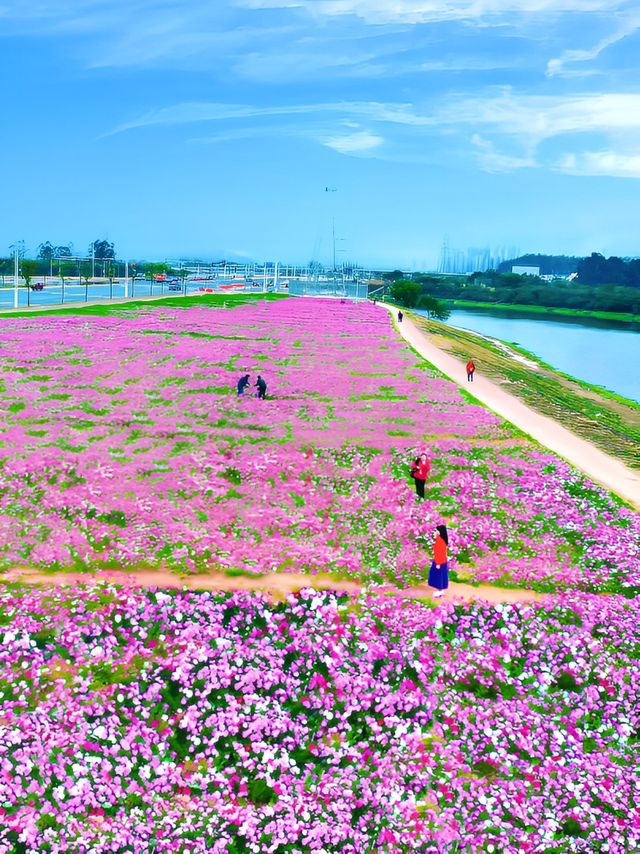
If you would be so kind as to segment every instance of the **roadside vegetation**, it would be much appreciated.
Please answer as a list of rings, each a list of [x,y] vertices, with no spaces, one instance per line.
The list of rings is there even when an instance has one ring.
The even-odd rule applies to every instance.
[[[138,312],[146,310],[154,310],[160,307],[187,309],[196,306],[203,306],[225,308],[231,308],[245,304],[266,301],[270,302],[288,298],[288,294],[260,293],[199,294],[171,296],[155,299],[127,300],[122,302],[112,301],[105,301],[99,304],[78,306],[54,306],[38,311],[21,311],[9,310],[5,312],[13,318],[22,317],[74,315],[111,316],[120,314],[124,312]]]

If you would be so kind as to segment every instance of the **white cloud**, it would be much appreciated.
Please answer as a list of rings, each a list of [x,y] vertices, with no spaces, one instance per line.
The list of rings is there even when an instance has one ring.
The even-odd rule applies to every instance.
[[[531,156],[520,156],[507,154],[497,151],[494,145],[491,141],[485,139],[478,134],[473,134],[471,138],[472,143],[476,149],[479,163],[483,171],[491,173],[500,173],[509,172],[523,168],[532,168],[538,165],[535,159]]]
[[[305,10],[314,17],[354,16],[370,24],[416,24],[455,20],[464,21],[498,18],[503,16],[540,15],[554,16],[568,12],[612,12],[625,5],[625,0],[238,0],[239,5],[253,9],[297,8]]]
[[[640,178],[640,154],[627,154],[609,150],[604,151],[573,153],[568,153],[559,158],[555,164],[555,170],[580,176],[601,176],[627,178]]]
[[[392,104],[373,102],[355,102],[345,101],[300,105],[285,105],[261,107],[243,104],[226,104],[214,102],[187,102],[148,111],[134,119],[119,125],[108,132],[104,136],[114,135],[128,130],[156,125],[177,125],[203,122],[242,119],[254,119],[287,116],[308,116],[316,114],[332,114],[345,115],[350,118],[359,118],[386,123],[418,126],[434,123],[429,117],[418,115],[410,104]]]
[[[216,143],[234,139],[268,136],[284,136],[312,140],[342,154],[391,158],[406,161],[424,161],[425,157],[435,162],[454,147],[461,152],[469,149],[469,139],[480,168],[493,173],[544,166],[582,174],[616,174],[635,177],[635,159],[625,153],[624,145],[637,138],[640,128],[640,93],[602,93],[555,96],[521,95],[505,88],[497,93],[475,98],[461,97],[443,99],[430,109],[418,109],[414,104],[367,101],[350,101],[260,106],[211,102],[187,102],[149,111],[109,131],[106,136],[146,127],[177,126],[207,123],[215,125],[214,134],[190,141]],[[588,137],[592,147],[594,135],[601,137],[604,154],[566,155],[563,159],[558,152],[559,146],[565,147],[566,138]],[[541,145],[554,139],[553,154]]]
[[[557,75],[568,76],[577,76],[575,71],[567,70],[566,66],[573,63],[591,61],[598,58],[602,52],[636,32],[640,27],[640,11],[636,9],[627,15],[623,15],[616,21],[617,25],[614,32],[598,41],[591,49],[567,49],[560,57],[550,60],[547,65],[547,76],[552,77]]]
[[[607,133],[638,131],[640,127],[640,94],[630,93],[601,93],[554,96],[519,95],[508,89],[495,96],[453,99],[433,115],[431,122],[443,125],[464,125],[489,128],[506,136],[516,137],[534,147],[542,141],[565,134],[602,132]]]
[[[366,131],[360,131],[352,134],[327,138],[323,144],[339,153],[351,155],[365,153],[377,148],[384,143],[384,138]]]

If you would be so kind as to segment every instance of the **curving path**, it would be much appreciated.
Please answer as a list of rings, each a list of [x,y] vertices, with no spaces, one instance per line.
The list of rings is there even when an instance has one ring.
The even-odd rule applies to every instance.
[[[271,573],[260,576],[236,576],[215,572],[185,576],[180,576],[164,570],[151,570],[124,572],[99,570],[94,573],[55,572],[47,573],[28,567],[17,567],[0,576],[0,582],[33,584],[47,586],[89,586],[102,582],[134,587],[224,591],[259,591],[281,599],[304,588],[339,591],[356,594],[367,592],[377,595],[394,595],[409,599],[431,600],[435,591],[424,584],[400,590],[393,587],[367,587],[353,581],[336,579],[328,575],[310,575],[294,573]],[[473,586],[468,584],[451,582],[448,590],[443,597],[434,601],[485,601],[497,603],[525,603],[539,601],[543,598],[541,594],[529,590],[501,588],[487,585]]]
[[[571,432],[550,418],[539,413],[508,393],[497,384],[476,372],[473,384],[467,382],[465,363],[435,346],[421,329],[405,314],[402,323],[398,324],[395,319],[397,308],[383,303],[378,304],[392,313],[396,328],[416,352],[449,378],[465,389],[471,396],[520,429],[547,448],[560,456],[591,479],[631,504],[636,510],[640,510],[640,474]]]

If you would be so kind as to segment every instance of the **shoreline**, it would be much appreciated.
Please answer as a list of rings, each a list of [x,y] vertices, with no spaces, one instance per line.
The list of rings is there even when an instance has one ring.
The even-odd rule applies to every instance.
[[[545,369],[562,378],[569,380],[587,391],[599,394],[612,400],[619,401],[633,408],[640,409],[640,401],[629,398],[607,387],[588,382],[578,377],[570,375],[547,362],[535,353],[517,344],[505,341],[492,335],[463,327],[451,326],[445,321],[446,326],[479,339],[488,344],[496,347],[509,354],[512,358],[525,364],[534,370]],[[441,321],[428,321],[433,322],[441,323]]]
[[[640,511],[640,472],[635,472],[619,460],[607,454],[591,442],[577,436],[553,418],[541,414],[491,380],[477,373],[473,383],[467,383],[464,362],[434,344],[422,330],[405,314],[402,324],[398,324],[394,315],[398,308],[381,302],[380,306],[391,314],[394,328],[415,351],[478,402],[509,422],[544,447],[562,458],[591,479],[626,502],[636,511]]]
[[[618,312],[596,311],[535,305],[482,302],[473,300],[453,299],[442,299],[448,308],[472,311],[476,310],[480,313],[484,311],[496,311],[500,313],[518,313],[536,315],[545,315],[546,320],[550,314],[553,319],[573,318],[579,320],[602,320],[629,326],[640,325],[640,316],[625,312]]]

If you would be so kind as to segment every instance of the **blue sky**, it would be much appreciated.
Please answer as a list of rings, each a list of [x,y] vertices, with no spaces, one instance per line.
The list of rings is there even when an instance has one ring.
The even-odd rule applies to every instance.
[[[554,253],[640,255],[640,3],[617,0],[0,0],[0,57],[3,85],[0,254],[19,238],[33,255],[39,242],[73,243],[79,253],[95,238],[114,240],[119,257],[160,259],[189,256],[331,262],[333,221],[339,258],[379,267],[434,268],[444,239],[454,248],[505,247]]]

